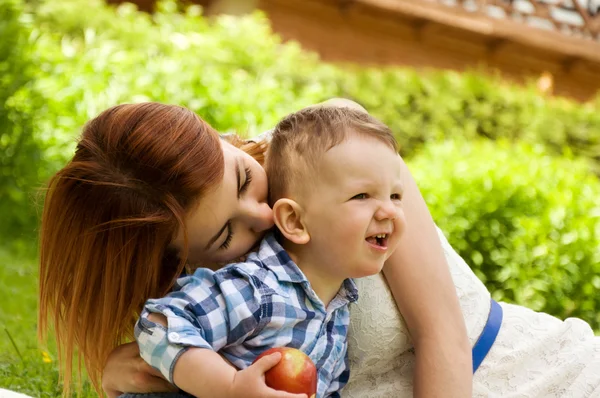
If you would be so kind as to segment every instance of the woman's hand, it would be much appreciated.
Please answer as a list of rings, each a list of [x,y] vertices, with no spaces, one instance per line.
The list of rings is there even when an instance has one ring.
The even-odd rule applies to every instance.
[[[133,393],[168,392],[179,390],[176,387],[165,380],[160,373],[151,367],[140,357],[139,348],[136,342],[131,342],[120,346],[114,349],[109,356],[104,367],[102,381],[102,387],[109,398],[115,398],[126,392]]]

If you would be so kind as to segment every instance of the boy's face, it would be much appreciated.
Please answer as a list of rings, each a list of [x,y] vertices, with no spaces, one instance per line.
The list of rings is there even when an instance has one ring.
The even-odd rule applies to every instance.
[[[325,273],[322,277],[341,278],[357,278],[378,273],[399,242],[400,236],[405,226],[405,221],[401,200],[403,191],[400,174],[401,162],[399,155],[384,143],[374,138],[354,133],[350,133],[345,141],[326,152],[318,165],[318,174],[305,193],[302,205],[304,209],[304,221],[310,236],[309,246],[311,255],[320,268],[314,272]]]

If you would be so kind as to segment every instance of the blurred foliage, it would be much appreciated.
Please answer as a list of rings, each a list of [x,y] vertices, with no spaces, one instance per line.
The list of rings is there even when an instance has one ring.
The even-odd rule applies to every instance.
[[[71,156],[77,134],[85,122],[110,106],[124,102],[155,101],[180,104],[194,110],[221,132],[236,131],[244,135],[254,135],[273,126],[284,114],[337,95],[356,99],[395,130],[404,156],[411,157],[423,144],[451,137],[479,137],[516,139],[543,143],[558,154],[567,146],[575,153],[595,160],[594,167],[600,162],[600,113],[596,105],[583,106],[566,100],[542,97],[534,88],[515,87],[479,73],[436,72],[424,75],[412,70],[396,68],[380,69],[336,66],[320,62],[315,54],[302,51],[296,43],[283,43],[271,31],[266,18],[259,13],[243,17],[225,16],[208,20],[197,5],[182,10],[174,1],[162,1],[154,15],[139,12],[131,3],[112,8],[97,0],[28,0],[27,13],[19,13],[19,0],[0,0],[9,13],[3,20],[4,56],[11,59],[0,64],[11,70],[5,76],[0,99],[0,122],[3,174],[10,177],[0,185],[0,205],[10,222],[0,232],[0,236],[14,236],[15,231],[35,231],[35,217],[32,188],[40,185]]]
[[[33,47],[29,37],[31,30],[30,23],[22,12],[22,4],[16,0],[0,0],[0,212],[2,219],[0,226],[0,236],[12,238],[31,234],[25,233],[25,229],[32,229],[36,222],[35,213],[32,209],[30,197],[33,186],[39,179],[38,167],[45,148],[37,142],[34,133],[35,110],[40,98],[31,88],[35,71],[33,65]]]
[[[502,142],[455,140],[428,145],[411,160],[410,165],[434,218],[453,246],[472,268],[492,293],[495,299],[520,304],[561,317],[577,316],[588,321],[596,330],[600,330],[600,297],[597,293],[600,285],[600,181],[589,172],[586,162],[565,154],[563,158],[552,157],[540,146]]]
[[[517,87],[502,82],[500,78],[474,72],[461,73],[455,72],[430,73],[426,75],[410,69],[387,68],[383,69],[353,69],[352,78],[342,80],[342,90],[337,95],[350,97],[360,102],[365,108],[384,121],[396,132],[404,155],[410,156],[424,144],[453,137],[519,140],[546,145],[554,154],[561,154],[566,146],[576,154],[593,160],[590,166],[600,176],[600,101],[584,105],[566,99],[541,96],[535,86]]]

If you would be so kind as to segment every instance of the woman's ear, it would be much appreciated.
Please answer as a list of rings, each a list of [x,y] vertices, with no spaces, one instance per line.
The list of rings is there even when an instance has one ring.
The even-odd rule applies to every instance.
[[[307,244],[310,240],[310,236],[302,218],[303,213],[302,208],[298,203],[293,200],[285,198],[277,200],[273,207],[274,221],[281,234],[288,240],[295,244]]]

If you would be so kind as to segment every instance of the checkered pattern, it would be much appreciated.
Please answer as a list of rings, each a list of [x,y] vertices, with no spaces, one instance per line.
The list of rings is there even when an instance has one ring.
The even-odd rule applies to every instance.
[[[250,365],[257,356],[268,348],[287,346],[300,349],[310,356],[318,370],[318,397],[338,397],[340,389],[348,382],[349,372],[346,337],[349,323],[348,304],[359,298],[354,281],[346,280],[337,295],[326,308],[323,303],[312,290],[307,279],[276,240],[272,233],[263,238],[258,252],[249,254],[246,262],[232,264],[216,272],[206,269],[199,269],[191,276],[180,278],[173,291],[166,298],[148,300],[134,332],[143,358],[172,382],[174,365],[180,355],[189,347],[200,347],[217,351],[241,370]],[[161,313],[169,320],[167,328],[147,320],[150,313]]]

